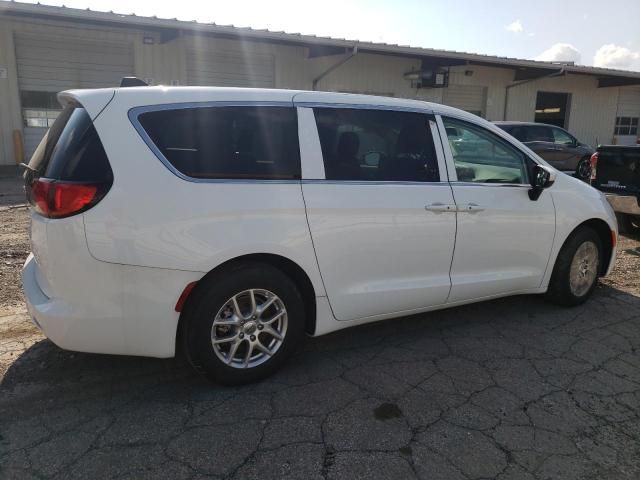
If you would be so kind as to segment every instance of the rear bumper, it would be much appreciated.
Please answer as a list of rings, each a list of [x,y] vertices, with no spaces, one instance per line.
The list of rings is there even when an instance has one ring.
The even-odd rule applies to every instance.
[[[27,259],[22,271],[22,279],[27,308],[33,321],[52,342],[63,349],[86,352],[123,354],[128,353],[123,345],[121,332],[122,328],[122,312],[118,305],[108,305],[103,302],[95,302],[92,309],[90,304],[66,300],[62,298],[51,298],[46,295],[39,283],[38,278],[42,278],[36,259],[32,253]]]
[[[624,195],[608,194],[606,196],[613,209],[616,213],[620,213],[632,215],[636,215],[640,216],[640,207],[637,196]]]
[[[69,279],[65,293],[49,298],[37,280],[44,277],[33,253],[26,260],[22,273],[23,288],[29,313],[33,321],[51,341],[61,348],[80,352],[144,356],[165,358],[174,356],[176,331],[179,314],[174,310],[175,302],[186,284],[200,279],[202,273],[180,272],[110,264],[85,258],[75,266],[76,278]]]

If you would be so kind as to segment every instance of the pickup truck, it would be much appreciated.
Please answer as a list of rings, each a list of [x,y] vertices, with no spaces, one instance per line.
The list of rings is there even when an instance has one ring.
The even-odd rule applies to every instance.
[[[633,233],[640,231],[640,145],[633,146],[605,145],[600,145],[592,156],[591,160],[592,168],[592,177],[591,182],[592,186],[605,193],[618,218],[619,227],[621,232]]]

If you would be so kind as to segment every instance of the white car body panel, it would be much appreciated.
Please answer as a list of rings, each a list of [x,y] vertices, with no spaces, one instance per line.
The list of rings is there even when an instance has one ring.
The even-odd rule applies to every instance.
[[[458,208],[458,229],[455,252],[451,268],[452,289],[449,301],[454,302],[537,288],[541,285],[553,243],[555,231],[555,212],[551,195],[543,195],[535,202],[528,198],[528,188],[523,186],[505,186],[453,183],[453,192]],[[465,210],[469,203],[482,210]]]
[[[95,260],[89,253],[85,239],[82,215],[52,221],[32,213],[32,243],[37,246],[27,261],[23,273],[23,281],[29,311],[47,337],[62,348],[85,352],[162,357],[172,357],[175,352],[175,335],[179,314],[173,309],[185,285],[202,278],[200,273],[112,264]],[[39,279],[42,271],[48,272],[46,292]],[[46,233],[47,242],[42,243],[43,233]]]
[[[248,254],[275,254],[295,262],[308,276],[316,296],[316,335],[363,323],[518,293],[541,293],[546,290],[558,252],[569,234],[583,221],[602,219],[617,236],[615,215],[602,195],[591,187],[561,174],[535,203],[527,198],[527,187],[490,187],[458,185],[440,118],[436,118],[440,134],[434,137],[442,183],[390,182],[386,185],[326,181],[311,105],[328,103],[425,112],[458,117],[491,130],[543,165],[545,161],[497,127],[473,115],[449,107],[417,101],[343,94],[252,89],[152,87],[71,91],[60,94],[63,101],[79,101],[90,114],[108,156],[115,179],[106,197],[90,210],[68,218],[51,220],[32,214],[32,246],[34,254],[25,263],[23,280],[29,311],[48,337],[63,348],[88,352],[173,357],[179,316],[174,307],[185,287],[228,260]],[[212,103],[234,104],[288,104],[297,106],[302,169],[302,181],[191,181],[173,173],[152,151],[127,116],[132,108],[156,105]],[[453,204],[459,210],[471,201],[487,207],[478,213],[425,211],[429,203]],[[615,262],[615,248],[608,269]]]
[[[425,205],[436,203],[453,205],[451,190],[447,184],[435,185],[362,184],[346,182],[304,182],[303,188],[310,226],[319,264],[326,286],[330,304],[337,319],[347,320],[446,303],[450,288],[449,272],[455,239],[455,213],[430,212],[425,210]]]
[[[146,106],[176,101],[154,94],[155,104],[149,99],[142,103],[135,89],[129,88],[126,96],[119,93],[95,122],[114,173],[114,183],[108,195],[85,216],[86,233],[90,251],[96,259],[114,263],[206,273],[222,263],[243,255],[261,253],[283,256],[296,263],[307,272],[317,294],[324,295],[308,228],[300,184],[294,181],[187,181],[173,174],[152,152],[126,117],[133,101]],[[196,89],[201,95],[196,96],[197,102],[209,102],[224,99],[225,103],[247,102],[246,96],[238,95],[237,89]],[[293,92],[277,95],[251,96],[251,101],[282,102],[291,101]],[[131,201],[131,192],[138,192],[135,203]],[[171,193],[157,196],[156,191]],[[187,99],[183,96],[178,96],[180,103]]]

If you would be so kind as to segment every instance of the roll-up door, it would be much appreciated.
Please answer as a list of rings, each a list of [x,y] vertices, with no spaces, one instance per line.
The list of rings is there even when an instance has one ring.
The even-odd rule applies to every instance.
[[[196,48],[188,50],[187,59],[187,76],[189,85],[208,86],[254,87],[271,88],[275,87],[275,60],[273,55],[265,54],[213,51]]]
[[[486,92],[487,88],[485,86],[469,85],[450,85],[444,89],[443,100],[444,104],[470,112],[480,116],[484,117],[486,110]]]
[[[15,38],[17,69],[24,125],[25,155],[29,158],[42,137],[59,113],[60,107],[56,99],[56,93],[67,89],[111,87],[118,86],[123,76],[133,75],[133,51],[129,44],[117,42],[99,42],[71,37],[48,37],[18,34]]]

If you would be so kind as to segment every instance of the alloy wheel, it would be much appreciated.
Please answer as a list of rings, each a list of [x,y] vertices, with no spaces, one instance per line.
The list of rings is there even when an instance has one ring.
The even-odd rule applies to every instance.
[[[227,300],[217,313],[214,319],[211,330],[211,343],[217,357],[230,367],[242,369],[253,368],[268,361],[281,347],[286,336],[288,320],[287,311],[283,302],[277,295],[270,291],[263,289],[249,289],[238,293]]]
[[[571,292],[577,297],[581,297],[588,292],[596,278],[599,258],[599,251],[597,245],[591,241],[586,241],[579,246],[574,255],[570,268],[570,276],[569,280]]]

